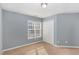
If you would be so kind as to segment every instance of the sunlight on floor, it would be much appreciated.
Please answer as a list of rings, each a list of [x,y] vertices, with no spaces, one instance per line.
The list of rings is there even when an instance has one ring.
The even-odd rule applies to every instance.
[[[40,47],[35,49],[34,49],[27,52],[26,55],[48,55],[48,54],[44,47]]]

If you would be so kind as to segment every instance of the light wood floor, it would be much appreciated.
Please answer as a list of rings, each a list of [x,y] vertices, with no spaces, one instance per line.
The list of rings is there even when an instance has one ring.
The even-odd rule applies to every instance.
[[[8,51],[6,51],[2,54],[5,55],[79,55],[79,48],[63,48],[55,47],[49,44],[44,42],[40,42],[40,43],[33,44],[28,46],[26,46],[19,48]]]

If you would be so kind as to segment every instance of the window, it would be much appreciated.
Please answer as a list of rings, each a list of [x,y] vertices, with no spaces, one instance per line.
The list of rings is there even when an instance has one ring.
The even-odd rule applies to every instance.
[[[33,21],[29,20],[31,21],[28,21],[28,39],[35,39],[41,37],[41,22]]]

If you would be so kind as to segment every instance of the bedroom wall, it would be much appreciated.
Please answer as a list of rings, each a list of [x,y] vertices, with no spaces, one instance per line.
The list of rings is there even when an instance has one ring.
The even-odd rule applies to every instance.
[[[40,41],[42,40],[42,37],[38,38],[36,39],[38,40],[33,39],[29,39],[28,41],[27,36],[27,22],[28,20],[32,20],[36,21],[41,22],[41,18],[30,16],[17,13],[9,11],[3,10],[2,9],[3,23],[3,43],[2,41],[3,45],[2,43],[3,47],[2,50],[3,50],[15,47],[27,44]]]
[[[0,55],[2,51],[1,52],[2,48],[2,11],[0,7]]]
[[[43,19],[43,39],[44,41],[56,46],[66,46],[69,47],[67,46],[71,47],[69,46],[74,47],[79,47],[79,13],[65,13],[61,14],[57,14]]]
[[[55,16],[55,37],[54,44],[58,46],[68,46],[75,47],[79,47],[79,13],[67,13],[63,14],[59,14]]]

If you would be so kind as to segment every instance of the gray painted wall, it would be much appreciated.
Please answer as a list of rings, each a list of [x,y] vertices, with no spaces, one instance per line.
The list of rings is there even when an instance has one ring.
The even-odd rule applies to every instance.
[[[54,43],[55,45],[64,46],[79,46],[79,13],[69,13],[65,14],[60,14],[55,16],[55,24],[54,22],[55,26],[55,38]]]
[[[38,40],[32,39],[28,40],[27,37],[27,20],[32,20],[36,21],[41,22],[41,18],[39,18],[31,16],[21,14],[17,13],[4,10],[2,10],[3,24],[3,43],[2,41],[3,45],[3,49],[2,47],[3,50],[11,48],[22,45],[35,42],[43,40],[42,39],[42,37],[38,38],[36,39]]]
[[[0,55],[2,51],[1,52],[2,48],[2,12],[0,7]]]
[[[50,41],[54,41],[54,42],[52,42],[54,45],[58,45],[58,46],[79,46],[79,13],[65,13],[65,14],[57,14],[57,15],[54,15],[43,19],[44,24],[43,25],[44,27],[43,27],[44,29],[43,29],[43,40],[50,43],[48,38],[50,38],[50,36],[51,36],[51,38],[54,37],[53,39],[51,39]],[[49,21],[50,21],[52,22],[52,25],[51,28],[47,28],[51,26],[47,25],[47,24],[51,24]],[[50,34],[54,33],[54,36],[53,35],[51,36]],[[54,28],[53,28],[53,25],[54,25]],[[45,31],[45,34],[44,34],[44,31]],[[54,21],[54,23],[52,21]],[[46,28],[46,30],[44,30]],[[47,31],[48,33],[46,33]],[[44,39],[45,37],[46,39]],[[49,26],[47,27],[47,26]],[[50,33],[50,32],[52,32]],[[48,35],[46,36],[46,35]],[[46,23],[46,24],[45,24]],[[45,25],[45,26],[44,25]],[[52,30],[51,30],[52,29]],[[53,30],[54,30],[54,31]]]

